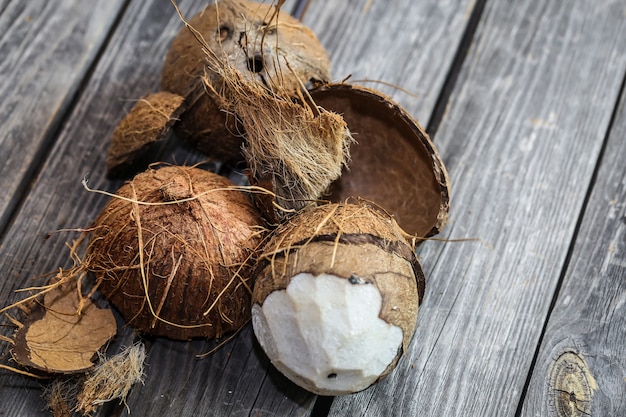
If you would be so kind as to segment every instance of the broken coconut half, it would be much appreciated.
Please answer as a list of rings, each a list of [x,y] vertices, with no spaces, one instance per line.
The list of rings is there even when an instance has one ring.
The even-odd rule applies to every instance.
[[[106,163],[107,177],[120,177],[125,175],[133,165],[146,156],[151,146],[165,138],[184,109],[184,99],[178,95],[166,92],[159,92],[145,96],[137,102],[126,116],[119,124],[113,134]]]
[[[299,213],[277,229],[259,257],[258,274],[253,294],[252,319],[255,334],[261,346],[277,369],[298,385],[318,395],[341,395],[363,390],[390,373],[408,346],[414,331],[419,303],[424,292],[425,280],[420,264],[412,248],[405,239],[405,235],[392,218],[382,211],[366,204],[327,204]]]
[[[438,234],[447,220],[449,207],[449,181],[446,169],[434,144],[421,126],[399,105],[378,91],[354,85],[344,84],[328,84],[313,90],[311,94],[316,104],[327,110],[341,114],[355,140],[350,147],[350,165],[330,187],[330,200],[339,202],[351,197],[357,197],[374,202],[393,215],[404,230],[410,234],[419,237],[426,237]]]

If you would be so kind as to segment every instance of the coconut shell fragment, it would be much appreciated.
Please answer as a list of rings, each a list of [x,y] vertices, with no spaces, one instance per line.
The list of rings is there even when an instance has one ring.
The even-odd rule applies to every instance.
[[[127,323],[141,333],[185,340],[195,337],[219,337],[225,333],[237,330],[250,319],[250,302],[253,280],[250,269],[254,261],[254,252],[262,237],[261,219],[248,197],[227,179],[216,174],[193,167],[167,166],[139,174],[119,189],[116,197],[111,200],[95,221],[87,256],[90,268],[96,275],[101,291],[121,313]]]
[[[352,137],[341,115],[319,108],[313,108],[290,100],[286,93],[269,93],[259,85],[245,80],[235,68],[223,67],[224,72],[229,74],[226,78],[233,88],[234,93],[225,100],[230,110],[238,115],[247,133],[243,152],[249,167],[248,174],[251,183],[266,189],[270,193],[255,193],[255,200],[269,224],[280,223],[307,205],[315,204],[324,194],[332,182],[340,176],[349,159],[349,148]]]
[[[164,139],[184,109],[184,98],[176,94],[165,92],[159,92],[147,96],[139,100],[117,127],[113,135],[106,164],[107,176],[111,178],[120,176],[125,174],[133,164],[144,157],[151,145]]]
[[[18,329],[14,338],[13,358],[21,365],[49,373],[75,373],[84,371],[92,367],[99,351],[117,332],[116,322],[111,310],[98,308],[91,300],[78,297],[77,287],[66,285],[55,288],[44,295],[42,304],[38,305],[29,315],[23,327]]]
[[[342,115],[356,142],[350,146],[350,169],[343,172],[340,178],[331,185],[330,200],[338,202],[354,196],[374,202],[395,216],[400,226],[410,234],[420,237],[426,237],[438,234],[447,220],[449,205],[449,181],[446,169],[434,144],[420,125],[399,105],[375,90],[348,84],[328,84],[310,92],[317,105]]]
[[[245,160],[240,151],[243,140],[241,128],[233,115],[223,111],[217,93],[206,90],[206,84],[222,86],[222,74],[206,62],[206,51],[241,72],[249,80],[260,84],[269,90],[275,90],[277,86],[296,96],[303,86],[309,88],[329,80],[329,61],[325,50],[312,31],[287,13],[269,4],[242,0],[223,0],[209,5],[188,21],[189,27],[182,28],[172,43],[164,64],[161,85],[161,89],[185,97],[188,109],[177,128],[179,135],[201,151],[226,163],[233,163]]]
[[[277,229],[265,247],[259,261],[257,282],[254,288],[252,314],[255,334],[271,361],[284,375],[303,388],[320,395],[342,395],[365,389],[391,372],[412,338],[425,282],[421,267],[412,248],[408,245],[403,233],[393,219],[385,213],[365,204],[327,204],[298,214]]]

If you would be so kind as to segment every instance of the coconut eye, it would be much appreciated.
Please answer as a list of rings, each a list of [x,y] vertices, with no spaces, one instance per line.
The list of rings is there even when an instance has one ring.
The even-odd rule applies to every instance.
[[[217,37],[220,42],[222,42],[232,38],[233,33],[233,29],[232,25],[228,24],[221,24],[217,31]]]
[[[264,70],[264,65],[263,58],[261,54],[256,54],[252,57],[248,58],[247,66],[249,70],[255,73],[258,73]]]

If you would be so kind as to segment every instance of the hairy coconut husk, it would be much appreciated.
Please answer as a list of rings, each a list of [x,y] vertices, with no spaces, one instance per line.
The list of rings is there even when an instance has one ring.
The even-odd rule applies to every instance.
[[[125,404],[127,397],[132,387],[144,379],[144,364],[146,357],[145,346],[140,342],[125,348],[120,353],[108,358],[101,356],[99,364],[91,371],[87,375],[76,397],[76,410],[85,415],[90,415],[97,410],[100,405],[116,399]]]
[[[119,189],[116,197],[111,200],[95,221],[87,255],[90,269],[95,272],[101,291],[120,311],[129,325],[143,333],[166,336],[175,339],[189,339],[193,337],[219,337],[224,333],[238,330],[250,317],[250,300],[252,281],[249,266],[254,260],[254,251],[261,239],[259,215],[244,193],[234,187],[230,181],[218,175],[193,167],[166,166],[157,170],[152,169],[138,175]]]
[[[446,169],[434,144],[421,126],[399,105],[379,92],[359,86],[344,84],[328,84],[311,91],[311,95],[317,104],[327,109],[341,114],[356,140],[350,147],[350,170],[344,170],[340,178],[331,185],[330,199],[337,202],[344,201],[350,197],[359,197],[376,203],[395,216],[400,226],[410,234],[419,237],[426,237],[438,234],[447,220],[449,208],[449,181]]]
[[[125,175],[129,169],[137,160],[142,158],[151,145],[163,139],[168,133],[184,109],[184,98],[176,94],[165,92],[158,92],[147,96],[139,100],[123,120],[119,124],[114,132],[106,164],[107,176],[111,178]]]
[[[206,49],[225,64],[237,69],[247,80],[257,82],[273,90],[277,85],[294,96],[304,86],[310,87],[329,80],[329,61],[325,51],[313,32],[287,13],[278,11],[274,6],[241,0],[223,0],[209,6],[188,21],[188,26],[180,31],[172,43],[164,65],[161,84],[162,89],[186,97],[189,109],[177,127],[180,135],[202,151],[229,164],[243,160],[240,150],[243,138],[234,116],[220,108],[220,97],[205,87],[206,81],[215,86],[221,85],[224,74],[207,65]]]
[[[315,202],[325,193],[332,181],[339,177],[349,158],[349,146],[352,139],[350,132],[341,116],[323,109],[293,102],[283,89],[275,93],[269,92],[263,85],[246,80],[237,69],[229,66],[217,67],[216,71],[223,71],[226,87],[219,93],[223,100],[221,106],[238,115],[246,132],[247,140],[243,150],[248,162],[250,182],[271,192],[255,194],[257,203],[270,223],[281,222],[305,206]]]
[[[97,365],[85,373],[56,377],[45,387],[44,396],[47,400],[47,407],[55,417],[68,417],[76,415],[93,416],[101,405],[110,401],[117,400],[126,406],[129,413],[131,412],[126,403],[126,399],[132,387],[138,383],[143,383],[144,376],[144,364],[146,357],[145,347],[142,342],[138,342],[107,358],[99,352],[98,356],[99,360]]]

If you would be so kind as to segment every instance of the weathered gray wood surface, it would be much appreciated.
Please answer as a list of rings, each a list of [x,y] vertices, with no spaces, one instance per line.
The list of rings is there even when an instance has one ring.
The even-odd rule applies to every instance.
[[[445,236],[481,238],[486,244],[428,242],[421,251],[429,279],[425,301],[411,349],[404,362],[387,380],[360,394],[334,400],[330,415],[515,416],[551,301],[566,262],[578,220],[626,69],[624,5],[621,1],[588,2],[578,1],[565,2],[528,0],[512,2],[488,1],[450,101],[449,109],[435,138],[450,172],[452,184],[452,210]],[[624,318],[602,316],[624,327]],[[613,345],[616,355],[624,349]],[[600,236],[609,240],[613,234]]]
[[[124,12],[124,23],[120,22],[70,114],[66,116],[67,121],[49,152],[41,169],[12,226],[3,237],[0,262],[4,270],[0,290],[2,302],[19,299],[13,292],[19,288],[33,285],[32,277],[70,264],[64,242],[76,238],[77,234],[59,233],[45,240],[46,235],[59,229],[84,227],[89,225],[105,202],[102,196],[85,192],[80,184],[82,177],[88,175],[92,186],[101,189],[114,190],[120,185],[119,181],[105,181],[104,176],[104,163],[111,135],[116,125],[135,100],[158,87],[162,62],[171,39],[181,26],[180,20],[171,10],[172,4],[156,0],[152,2],[133,2]],[[38,384],[26,378],[4,374],[0,396],[0,402],[7,405],[7,415],[40,415],[44,405]],[[191,4],[182,4],[183,10],[199,9],[203,2],[198,1]],[[155,22],[144,26],[141,22]]]
[[[338,1],[312,0],[302,20],[313,29],[329,52],[333,77],[336,82],[350,77],[347,82],[364,85],[385,93],[404,106],[424,127],[428,123],[462,37],[476,2],[467,0],[435,1],[396,0],[392,2],[363,0],[353,1]]]
[[[151,414],[164,410],[173,415],[310,415],[315,398],[289,382],[269,366],[264,356],[252,342],[253,336],[249,326],[232,343],[213,357],[199,361],[193,357],[193,353],[209,349],[208,345],[199,344],[197,350],[177,352],[181,350],[180,344],[159,340],[151,347],[150,360],[156,363],[169,363],[175,356],[177,367],[150,373],[145,385],[134,390],[129,400],[134,414]],[[327,35],[343,30],[346,23],[342,21],[329,21],[330,16],[340,15],[351,21],[357,21],[365,16],[372,22],[372,15],[363,9],[366,2],[355,4],[337,2],[341,9],[330,9],[327,2],[313,2],[308,9],[304,20],[318,33],[328,49],[332,50],[333,37]],[[448,7],[443,14],[445,19],[431,22],[434,28],[443,21],[452,20],[458,21],[456,27],[444,32],[437,40],[430,39],[432,43],[439,45],[439,49],[447,49],[449,53],[440,55],[434,45],[428,55],[446,65],[450,65],[456,45],[460,40],[464,27],[462,23],[463,8]],[[419,89],[430,89],[433,78],[440,87],[444,83],[445,75],[433,67],[422,83],[416,83]],[[392,37],[380,37],[376,43],[368,46],[371,51],[395,48],[398,40]],[[356,57],[333,57],[333,62],[349,66]],[[382,9],[378,16],[390,20],[397,12],[393,9]],[[423,14],[426,8],[437,2],[424,2],[416,10],[415,15]],[[404,8],[413,1],[399,1],[398,6]],[[414,39],[405,41],[405,48],[411,48],[410,42],[419,42]],[[380,72],[372,71],[371,77],[381,77]],[[180,372],[177,366],[183,366],[187,371]],[[427,112],[432,111],[432,102]],[[426,42],[424,33],[421,39]]]
[[[312,0],[303,20],[314,29],[331,54],[334,77],[386,81],[417,94],[417,98],[382,84],[366,84],[390,94],[423,122],[444,116],[435,140],[450,171],[453,187],[451,219],[445,237],[480,237],[485,243],[425,243],[419,250],[429,279],[426,296],[411,349],[394,374],[370,390],[333,400],[330,415],[534,415],[554,411],[546,374],[557,356],[574,346],[584,358],[598,385],[590,409],[625,414],[624,395],[624,356],[623,271],[624,227],[619,221],[624,212],[624,110],[614,125],[598,179],[594,184],[594,173],[626,70],[626,30],[623,1],[487,1],[474,37],[465,36],[471,47],[456,80],[455,57],[473,10],[482,10],[483,2],[414,0],[333,2]],[[104,179],[104,159],[112,130],[137,98],[157,88],[167,43],[182,25],[166,0],[129,3],[100,55],[96,40],[75,69],[73,81],[52,91],[44,84],[14,75],[11,83],[0,80],[1,87],[22,83],[58,110],[14,131],[22,135],[34,128],[43,139],[29,146],[29,164],[41,159],[40,171],[25,194],[23,182],[30,179],[31,166],[0,187],[9,207],[20,207],[12,222],[0,238],[0,304],[17,299],[13,291],[33,283],[31,277],[69,264],[64,243],[77,234],[60,233],[44,238],[57,229],[87,226],[106,202],[106,197],[85,192],[79,182],[88,173],[92,187],[114,191],[121,182]],[[157,338],[148,340],[149,353],[146,384],[134,388],[128,401],[132,415],[326,415],[327,398],[317,399],[290,383],[268,364],[248,327],[208,359],[194,357],[214,347],[214,342],[173,342]],[[0,415],[44,415],[39,382],[0,370]],[[563,281],[523,409],[525,387],[553,298],[563,276]],[[39,57],[37,77],[47,78],[46,68],[65,68],[75,50],[70,47],[49,58]],[[600,272],[591,291],[576,291],[591,259]],[[24,53],[15,36],[4,33],[0,57],[7,46],[12,57]],[[33,102],[19,102],[10,117],[11,123],[32,111]],[[179,2],[186,16],[201,8],[202,0]],[[199,160],[197,155],[182,151],[171,157],[180,163]],[[101,409],[100,416],[127,414],[123,405]],[[0,2],[0,23],[15,4]],[[578,234],[577,223],[584,207],[588,214]],[[0,154],[10,147],[0,133]],[[457,80],[448,103],[444,91]],[[92,73],[86,69],[95,56],[99,57]],[[575,302],[588,306],[575,316]],[[97,39],[104,39],[106,30],[101,28]],[[589,187],[595,190],[585,206]],[[606,305],[599,303],[605,297],[614,300]],[[80,79],[89,76],[79,90]]]
[[[4,2],[0,5],[0,125],[2,129],[0,138],[0,233],[4,228],[42,160],[46,158],[50,144],[56,140],[55,135],[83,81],[96,57],[124,3],[122,0],[89,2],[80,1],[50,1],[36,0]]]
[[[618,416],[626,414],[626,183],[626,95],[622,94],[622,103],[609,137],[591,194],[557,301],[552,312],[524,404],[522,416],[548,415],[599,416]]]

